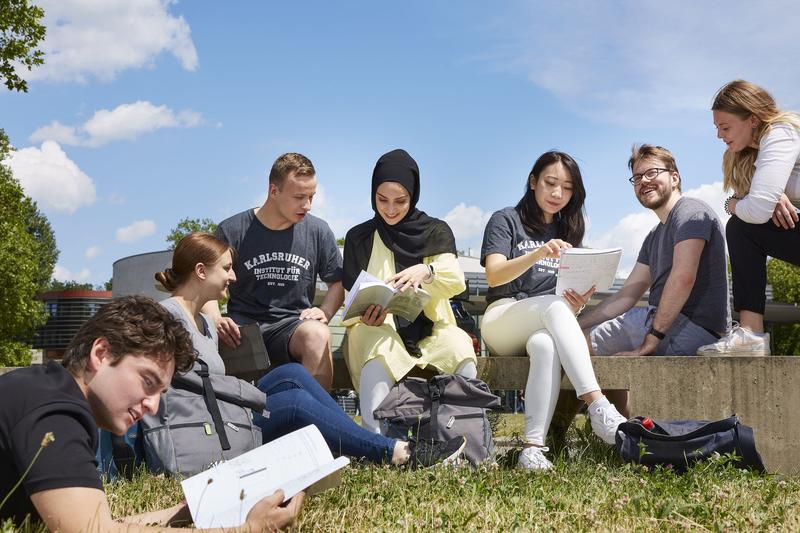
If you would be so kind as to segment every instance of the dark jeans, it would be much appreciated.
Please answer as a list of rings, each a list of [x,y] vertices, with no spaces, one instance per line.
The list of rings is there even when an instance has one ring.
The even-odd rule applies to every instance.
[[[295,363],[287,363],[276,368],[264,376],[258,383],[258,388],[266,393],[269,419],[256,414],[255,422],[262,430],[263,442],[267,442],[313,423],[320,431],[333,454],[367,459],[375,463],[390,462],[396,441],[375,433],[370,432],[357,425],[316,381],[302,365]]]
[[[726,237],[731,265],[734,305],[736,311],[744,310],[764,314],[765,306],[765,293],[767,281],[766,268],[767,255],[800,266],[800,223],[793,229],[784,229],[777,226],[771,221],[764,224],[751,224],[741,221],[737,216],[732,216],[726,226]]]

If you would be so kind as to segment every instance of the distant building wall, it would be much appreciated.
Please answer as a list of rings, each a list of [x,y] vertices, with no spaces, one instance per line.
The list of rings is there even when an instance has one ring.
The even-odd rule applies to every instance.
[[[172,251],[166,250],[154,252],[144,253],[123,258],[113,262],[113,274],[112,291],[114,297],[138,294],[148,296],[158,301],[169,297],[169,293],[157,290],[154,274],[171,266]]]
[[[47,323],[41,327],[37,329],[33,342],[33,347],[42,350],[43,359],[60,359],[72,338],[81,326],[90,318],[95,315],[102,305],[110,301],[113,294],[109,291],[68,290],[43,293],[39,297],[44,303],[48,318]]]

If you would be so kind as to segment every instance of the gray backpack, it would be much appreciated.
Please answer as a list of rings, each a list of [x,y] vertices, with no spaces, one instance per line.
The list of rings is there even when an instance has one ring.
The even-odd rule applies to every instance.
[[[500,408],[500,398],[493,394],[483,381],[450,374],[434,376],[429,381],[419,378],[408,378],[394,385],[389,394],[374,412],[375,418],[387,421],[393,432],[399,431],[400,436],[410,433],[417,439],[447,440],[462,434],[467,440],[464,454],[471,463],[478,464],[490,458],[494,448],[491,428],[487,414],[489,409]]]
[[[253,423],[253,412],[269,415],[265,410],[266,394],[249,383],[232,376],[209,374],[207,364],[199,358],[192,370],[183,375],[175,375],[167,392],[162,395],[157,415],[146,415],[140,422],[140,430],[143,434],[145,463],[152,472],[165,472],[171,475],[190,476],[206,469],[216,462],[238,456],[262,444],[261,429]]]

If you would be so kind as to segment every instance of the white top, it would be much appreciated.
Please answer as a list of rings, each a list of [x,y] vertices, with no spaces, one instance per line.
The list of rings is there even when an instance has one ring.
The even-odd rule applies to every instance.
[[[800,132],[791,125],[786,123],[773,124],[770,130],[761,140],[755,164],[756,168],[749,191],[745,197],[736,204],[736,216],[746,223],[761,224],[768,222],[783,191],[796,207],[800,207]]]

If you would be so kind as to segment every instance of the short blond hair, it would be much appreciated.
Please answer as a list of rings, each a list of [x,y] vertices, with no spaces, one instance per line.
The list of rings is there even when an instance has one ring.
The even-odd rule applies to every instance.
[[[657,159],[662,162],[667,169],[674,171],[679,175],[678,191],[681,191],[681,183],[680,174],[674,157],[670,150],[660,146],[648,144],[637,145],[633,143],[631,151],[631,155],[628,162],[629,169],[633,172],[633,168],[644,159]]]
[[[304,155],[297,153],[285,153],[276,159],[269,173],[269,183],[275,185],[280,188],[288,176],[293,173],[299,176],[312,176],[316,173],[312,162]]]

